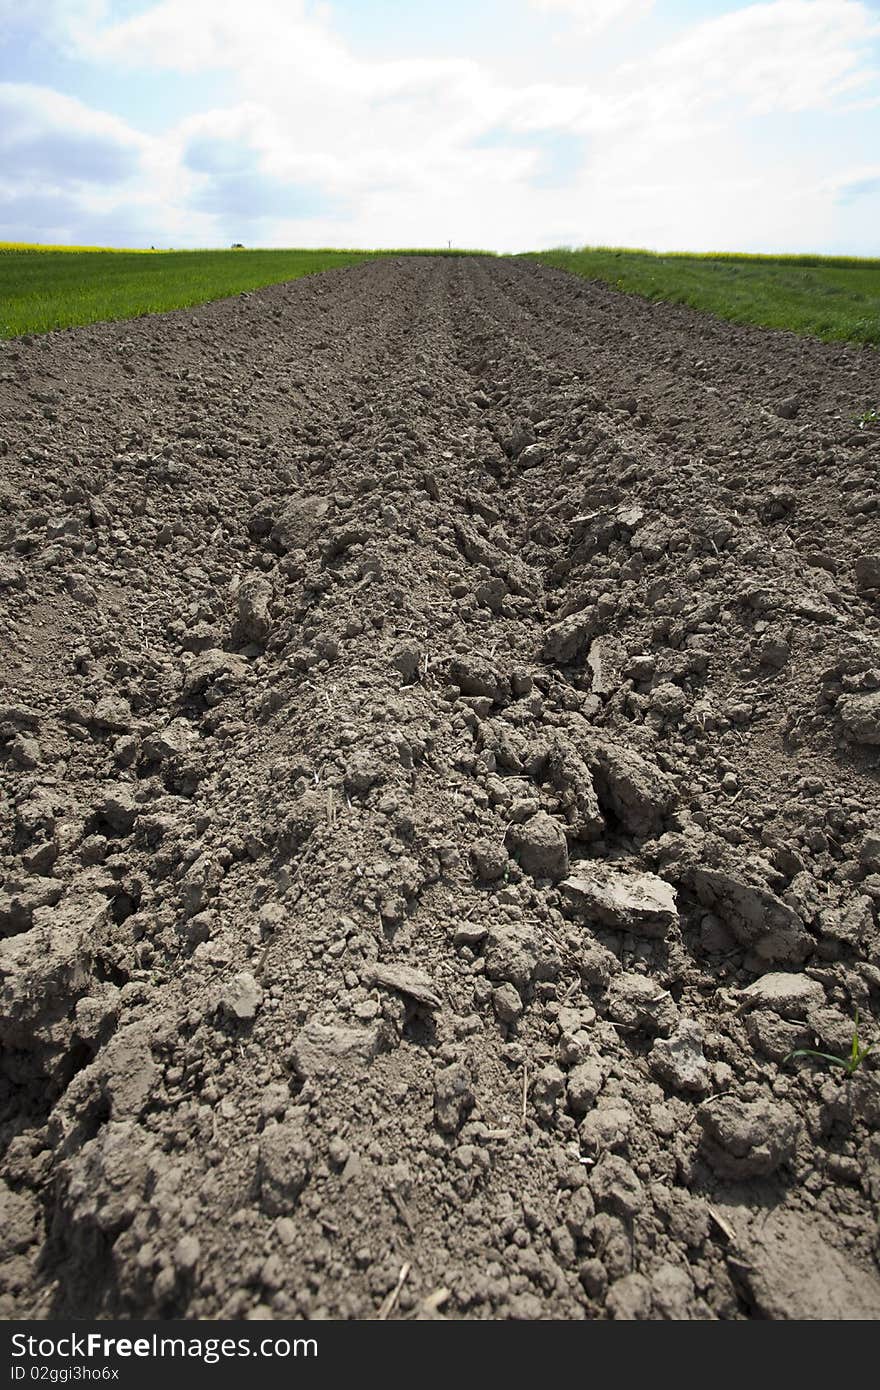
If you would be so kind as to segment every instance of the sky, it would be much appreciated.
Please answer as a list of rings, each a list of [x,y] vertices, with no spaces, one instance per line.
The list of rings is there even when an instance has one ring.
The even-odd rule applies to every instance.
[[[177,248],[215,246],[476,247],[505,252],[569,245],[880,255],[880,0],[384,0],[0,0],[0,241]]]

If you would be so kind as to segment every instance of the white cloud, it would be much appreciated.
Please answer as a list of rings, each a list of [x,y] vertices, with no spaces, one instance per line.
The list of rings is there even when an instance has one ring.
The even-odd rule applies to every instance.
[[[5,111],[4,125],[0,130],[5,138],[21,138],[33,133],[55,128],[95,135],[106,140],[140,149],[148,142],[126,122],[115,115],[95,110],[79,100],[42,85],[2,81],[0,85],[0,95]]]
[[[74,98],[37,84],[0,82],[0,238],[10,240],[43,240],[89,244],[142,244],[194,234],[210,238],[211,218],[183,217],[179,199],[187,187],[186,172],[168,164],[163,143],[138,131],[117,116],[94,109]]]
[[[649,13],[654,7],[654,0],[530,0],[531,7],[543,11],[558,12],[568,16],[583,30],[592,35],[607,29],[622,21],[633,22]]]
[[[821,191],[832,195],[837,203],[845,206],[863,198],[870,197],[880,198],[880,163],[873,163],[846,169],[836,174],[821,185]]]
[[[838,98],[877,79],[879,73],[864,58],[867,44],[880,35],[880,22],[865,5],[855,0],[771,0],[696,25],[691,31],[659,52],[647,70],[650,89],[661,98],[660,107],[673,100],[690,104],[732,98],[744,101],[747,112],[763,114],[776,110],[793,112],[826,108]],[[640,68],[636,65],[628,70],[635,76]]]
[[[39,192],[47,186],[73,185],[115,185],[137,174],[150,141],[113,115],[92,110],[80,101],[53,90],[32,84],[0,82],[0,186],[14,182],[17,190],[36,185]]]
[[[20,34],[31,34],[51,43],[68,44],[76,31],[86,33],[100,23],[106,21],[110,14],[109,0],[0,0],[0,40],[7,42]]]
[[[532,81],[519,85],[501,75],[491,51],[474,50],[455,59],[421,54],[391,61],[366,55],[340,37],[331,12],[292,0],[160,0],[122,18],[106,0],[45,0],[56,32],[90,64],[153,73],[159,102],[163,72],[216,73],[226,96],[223,105],[195,112],[150,140],[109,117],[41,96],[50,130],[79,122],[86,138],[120,144],[140,168],[137,196],[152,208],[148,243],[161,235],[156,223],[197,244],[237,240],[234,218],[263,212],[263,241],[392,245],[456,241],[511,250],[556,240],[564,227],[572,240],[657,245],[804,245],[827,235],[839,194],[828,156],[799,141],[790,117],[870,106],[877,78],[869,53],[880,30],[876,13],[857,0],[768,0],[693,24],[656,51],[640,51],[634,23],[631,60],[579,80],[546,81],[537,34]],[[636,21],[650,8],[649,0],[522,0],[523,6],[572,21],[565,34],[574,54],[591,55],[613,25]],[[17,0],[17,15],[40,9]],[[546,177],[547,168],[565,169],[564,177]],[[0,21],[13,8],[0,0]]]
[[[71,32],[83,53],[140,66],[150,65],[182,71],[200,71],[206,68],[239,68],[270,59],[289,62],[293,71],[325,69],[342,77],[353,75],[357,65],[333,38],[327,21],[309,13],[303,0],[178,0],[162,0],[128,18],[97,25],[90,18],[81,23],[71,21]]]

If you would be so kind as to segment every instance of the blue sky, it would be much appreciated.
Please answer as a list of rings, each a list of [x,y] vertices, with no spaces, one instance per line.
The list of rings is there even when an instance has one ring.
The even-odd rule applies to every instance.
[[[0,0],[0,240],[167,246],[248,245],[427,246],[447,243],[509,251],[563,244],[880,254],[880,0],[488,0],[484,1],[368,0]]]

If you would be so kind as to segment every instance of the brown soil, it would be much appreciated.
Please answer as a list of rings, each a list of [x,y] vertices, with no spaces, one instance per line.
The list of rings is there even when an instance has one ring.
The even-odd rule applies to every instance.
[[[849,1051],[856,1009],[863,1039],[875,1038],[880,997],[880,434],[853,422],[877,396],[877,353],[727,325],[521,262],[406,259],[367,264],[190,311],[5,343],[0,360],[0,779],[0,1174],[0,1312],[8,1317],[878,1318],[880,1078],[874,1055],[854,1075],[791,1050]]]

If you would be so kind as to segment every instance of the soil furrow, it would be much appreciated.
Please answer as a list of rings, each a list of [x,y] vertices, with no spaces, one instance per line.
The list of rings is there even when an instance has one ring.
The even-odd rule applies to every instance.
[[[853,1073],[795,1050],[849,1054],[857,1012],[862,1041],[876,1036],[880,971],[880,489],[880,435],[854,424],[877,385],[877,353],[722,324],[676,306],[643,303],[527,262],[399,257],[198,308],[3,344],[0,362],[0,834],[0,1310],[6,1317],[373,1318],[407,1265],[394,1316],[413,1318],[877,1318],[880,1314],[880,1076],[873,1054]]]

